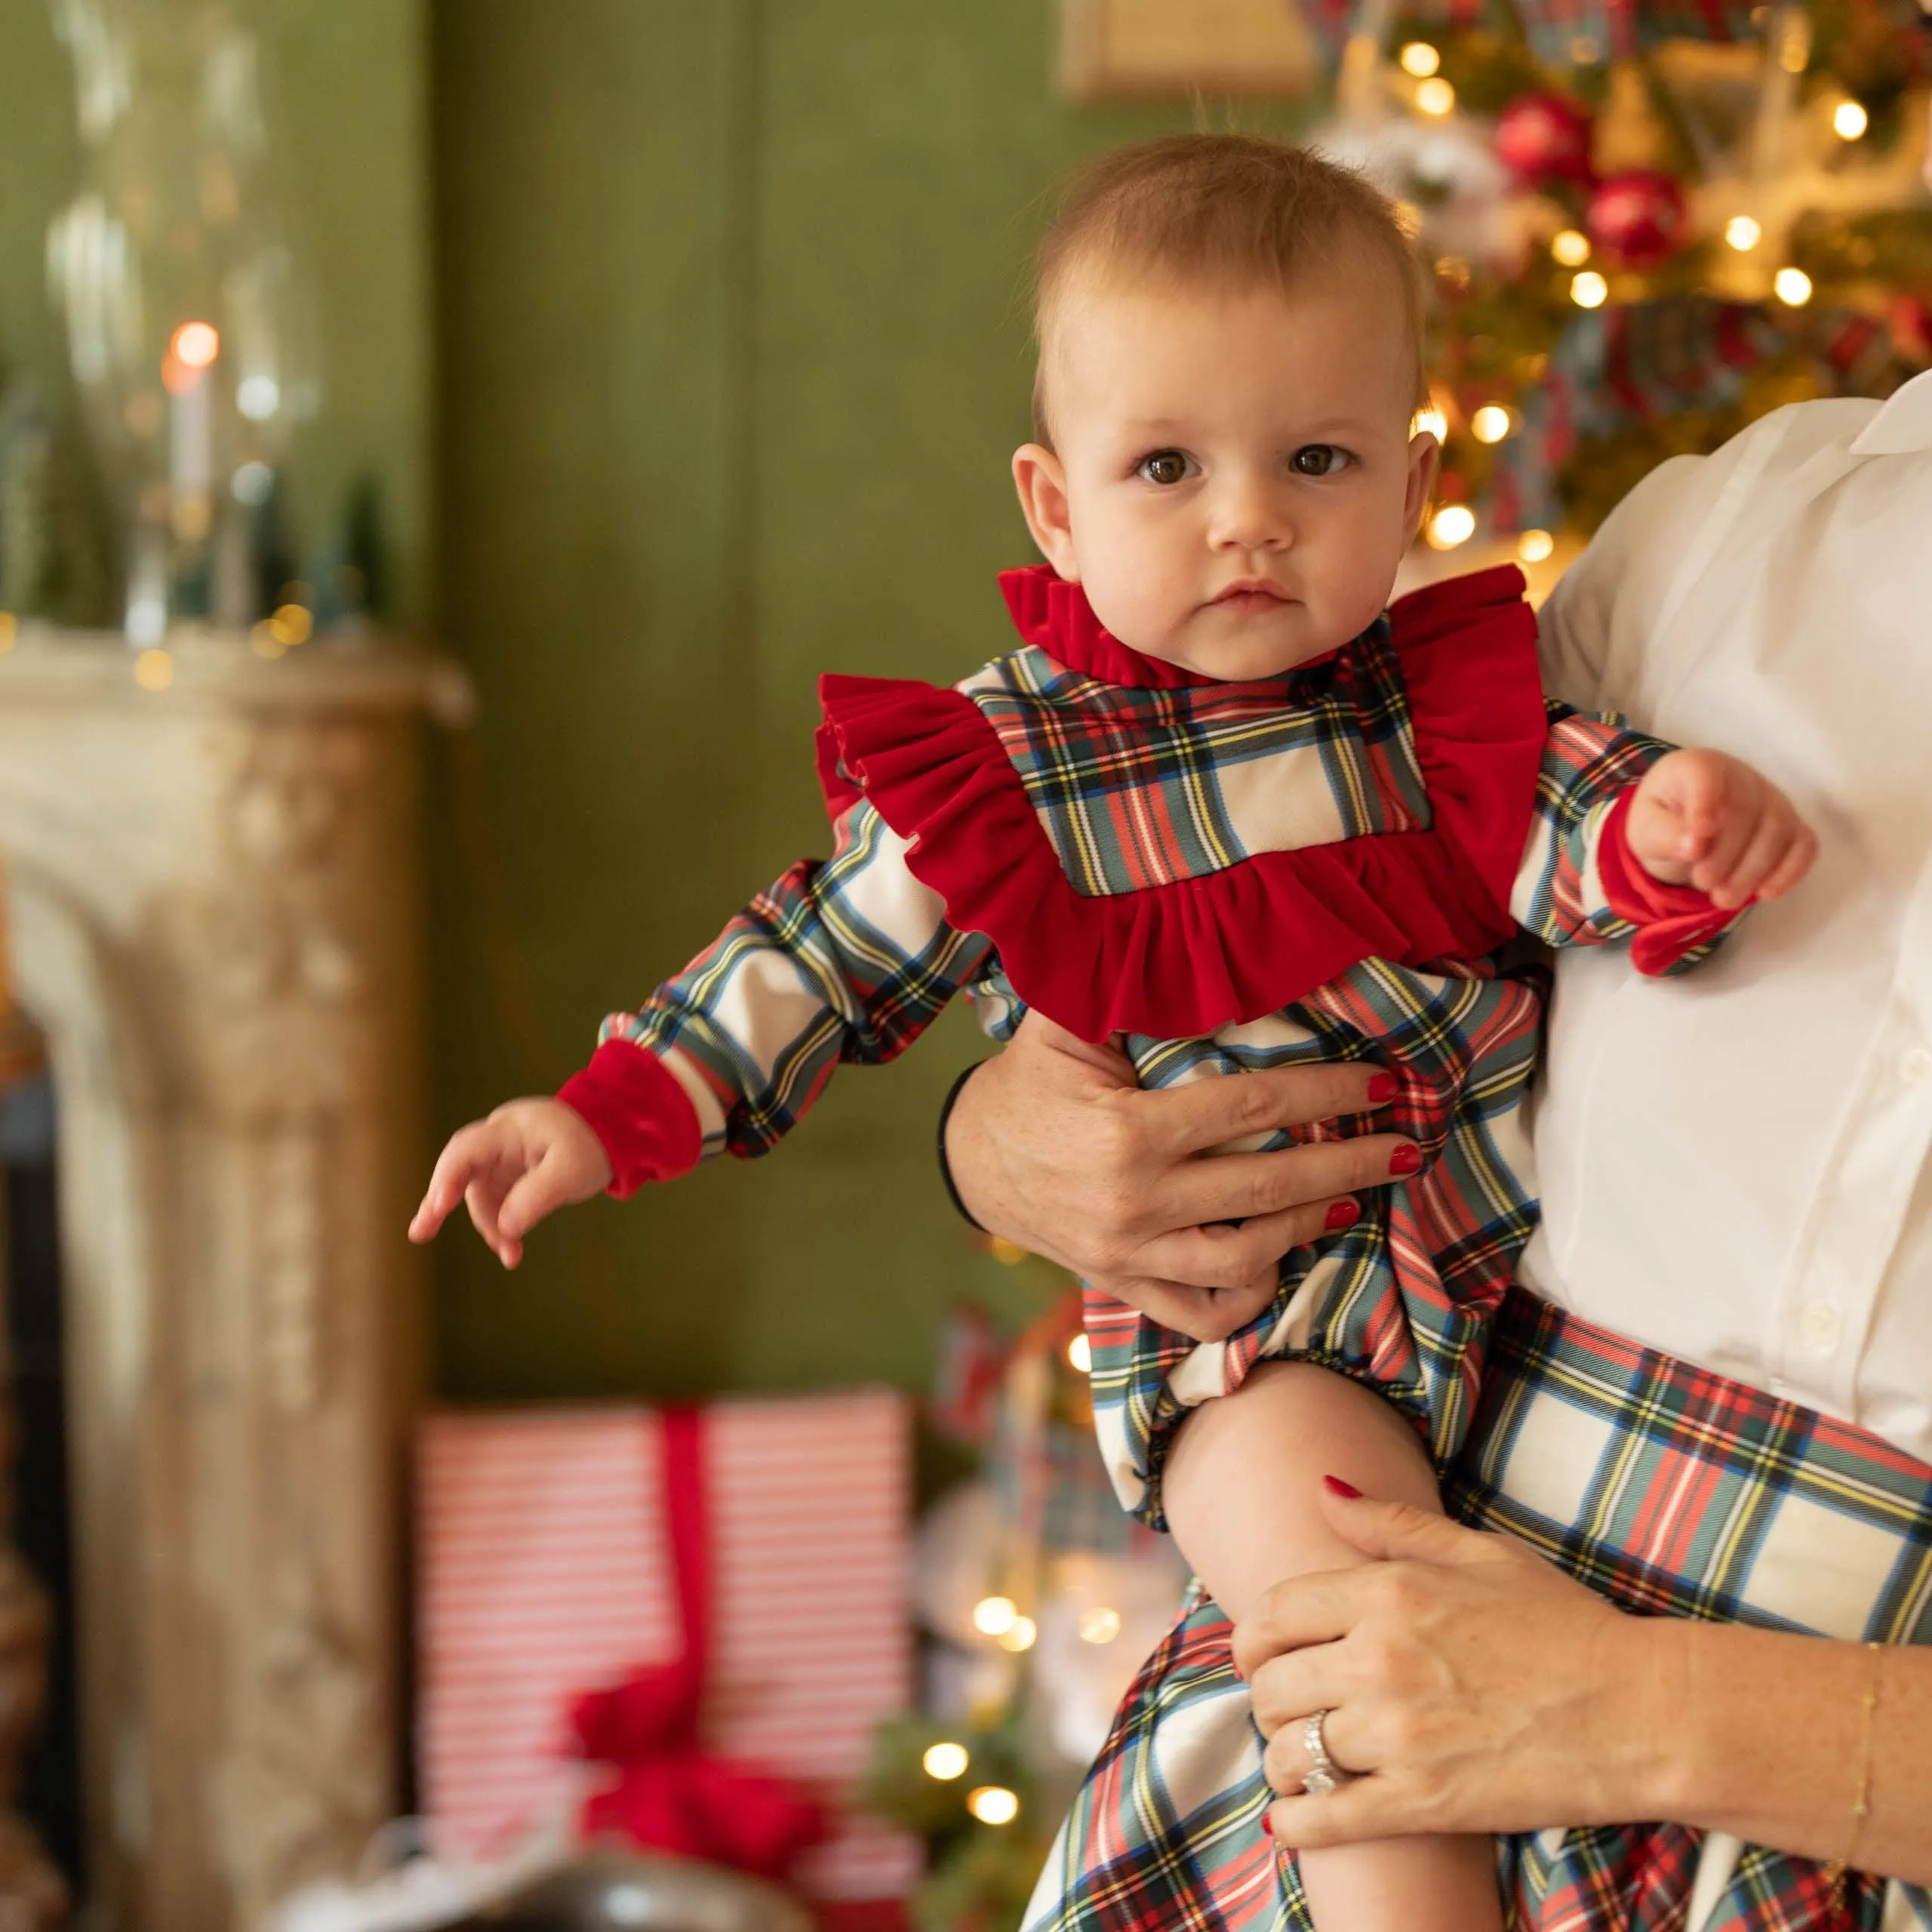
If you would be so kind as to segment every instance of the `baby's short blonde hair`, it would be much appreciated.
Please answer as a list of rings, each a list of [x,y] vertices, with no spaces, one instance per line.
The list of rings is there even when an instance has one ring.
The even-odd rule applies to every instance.
[[[1073,177],[1035,257],[1033,316],[1038,358],[1032,396],[1035,435],[1051,447],[1045,378],[1054,311],[1070,286],[1091,276],[1112,284],[1147,277],[1238,288],[1272,285],[1291,293],[1312,274],[1367,266],[1387,277],[1413,363],[1417,408],[1428,399],[1423,360],[1424,285],[1420,263],[1395,206],[1362,175],[1303,149],[1254,137],[1193,134],[1158,138],[1115,149],[1091,162]]]

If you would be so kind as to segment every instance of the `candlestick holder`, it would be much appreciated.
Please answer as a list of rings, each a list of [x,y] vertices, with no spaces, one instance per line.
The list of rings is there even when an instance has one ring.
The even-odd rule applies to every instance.
[[[125,626],[131,643],[150,648],[184,623],[246,629],[287,601],[283,589],[294,572],[285,537],[284,470],[294,431],[320,407],[312,303],[289,231],[274,122],[265,109],[259,42],[228,0],[52,0],[56,29],[73,61],[83,160],[81,189],[49,230],[48,270],[85,417],[115,500]]]

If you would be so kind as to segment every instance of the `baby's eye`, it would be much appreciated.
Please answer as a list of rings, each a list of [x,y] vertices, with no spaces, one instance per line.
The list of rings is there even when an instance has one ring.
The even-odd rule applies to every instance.
[[[1348,453],[1335,446],[1323,444],[1303,446],[1294,451],[1291,459],[1291,468],[1298,475],[1315,477],[1338,474],[1353,460]]]
[[[1183,452],[1171,449],[1155,451],[1143,457],[1137,466],[1136,474],[1143,479],[1160,486],[1170,487],[1186,480],[1195,470],[1191,460]]]

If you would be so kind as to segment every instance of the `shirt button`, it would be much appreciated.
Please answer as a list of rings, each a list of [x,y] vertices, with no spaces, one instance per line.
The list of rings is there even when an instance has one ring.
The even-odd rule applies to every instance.
[[[1908,1084],[1915,1084],[1921,1083],[1932,1073],[1932,1051],[1922,1046],[1909,1048],[1901,1056],[1898,1065],[1900,1076]]]
[[[1814,1302],[1805,1306],[1800,1315],[1798,1331],[1807,1347],[1821,1352],[1829,1350],[1838,1342],[1842,1325],[1838,1310],[1824,1302]]]

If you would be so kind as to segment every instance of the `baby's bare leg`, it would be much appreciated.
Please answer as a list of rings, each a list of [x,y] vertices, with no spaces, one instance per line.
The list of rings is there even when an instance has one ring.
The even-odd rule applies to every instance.
[[[1205,1403],[1186,1420],[1171,1451],[1164,1478],[1164,1507],[1177,1543],[1214,1598],[1237,1621],[1254,1608],[1268,1586],[1284,1577],[1356,1566],[1364,1559],[1329,1528],[1318,1500],[1321,1476],[1333,1473],[1367,1494],[1440,1510],[1436,1486],[1418,1435],[1384,1399],[1338,1374],[1306,1364],[1261,1363],[1235,1394]],[[1314,1919],[1323,1932],[1500,1932],[1502,1920],[1492,1845],[1487,1838],[1407,1837],[1303,1854],[1300,1866]]]

